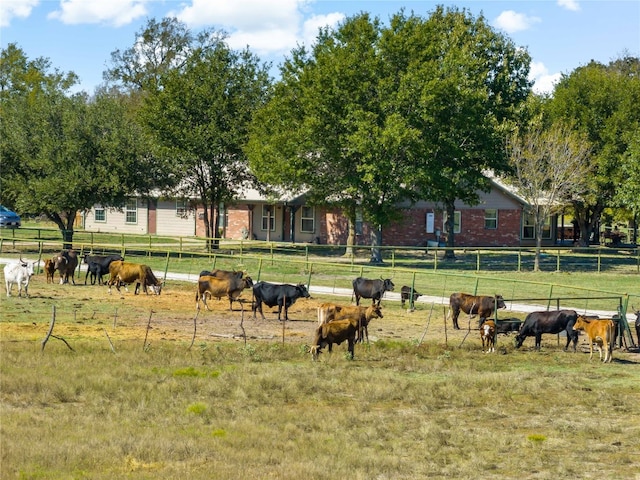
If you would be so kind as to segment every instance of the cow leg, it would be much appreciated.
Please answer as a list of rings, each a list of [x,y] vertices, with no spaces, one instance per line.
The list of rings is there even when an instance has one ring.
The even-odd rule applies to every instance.
[[[535,348],[536,350],[540,350],[541,346],[541,340],[542,334],[540,333],[536,333],[535,336]]]
[[[348,339],[348,352],[350,353],[350,357],[353,361],[354,357],[354,350],[355,340],[353,337]]]
[[[454,329],[460,329],[458,323],[458,319],[460,312],[459,310],[455,310],[454,309],[452,318]]]

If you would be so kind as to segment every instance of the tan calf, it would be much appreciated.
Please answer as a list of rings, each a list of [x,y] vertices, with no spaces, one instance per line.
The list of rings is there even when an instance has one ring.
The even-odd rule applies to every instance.
[[[605,362],[612,362],[612,345],[615,325],[612,319],[589,319],[583,316],[578,316],[576,322],[573,327],[574,331],[583,330],[588,335],[590,350],[590,361],[593,356],[593,344],[595,343],[598,349],[600,360]],[[604,360],[603,360],[602,349],[605,348]]]

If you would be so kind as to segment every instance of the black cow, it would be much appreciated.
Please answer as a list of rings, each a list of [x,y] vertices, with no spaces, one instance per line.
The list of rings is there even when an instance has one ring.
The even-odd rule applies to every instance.
[[[573,328],[577,318],[577,313],[573,310],[560,310],[556,311],[542,311],[529,313],[525,319],[520,331],[515,338],[515,347],[520,348],[527,336],[535,336],[535,347],[538,351],[540,348],[542,334],[557,334],[563,331],[566,331],[567,341],[564,350],[566,351],[571,341],[573,341],[573,350],[576,351],[578,334]]]
[[[114,261],[120,261],[124,260],[122,256],[118,254],[108,255],[95,255],[85,254],[83,258],[84,263],[88,265],[87,272],[85,276],[85,286],[87,283],[87,277],[91,274],[91,285],[95,285],[96,279],[98,279],[98,284],[103,285],[104,283],[102,277],[105,275],[109,274],[109,265]]]
[[[493,314],[496,308],[506,308],[502,295],[488,296],[478,296],[457,292],[450,295],[450,309],[449,314],[452,314],[453,325],[455,329],[459,329],[458,320],[461,311],[470,315],[479,315],[479,327]]]
[[[497,334],[503,334],[508,335],[512,332],[519,332],[520,329],[523,322],[522,320],[515,318],[508,318],[504,319],[498,319],[495,328]]]
[[[262,303],[270,307],[278,306],[278,320],[281,320],[281,311],[284,306],[284,318],[288,321],[288,308],[299,298],[309,298],[310,296],[306,287],[302,284],[295,285],[285,284],[276,284],[260,281],[253,286],[253,300],[252,307],[254,320],[256,317],[256,311],[259,311],[264,321],[265,319],[262,308]]]
[[[407,300],[409,300],[409,307],[411,311],[415,309],[414,303],[422,294],[417,292],[414,288],[412,299],[411,296],[411,287],[407,286],[401,286],[401,306],[404,307]]]
[[[380,279],[372,280],[360,277],[357,278],[352,281],[353,289],[353,294],[355,295],[356,305],[359,305],[360,298],[371,298],[373,303],[379,306],[382,297],[386,291],[393,291],[394,285],[390,279]]]

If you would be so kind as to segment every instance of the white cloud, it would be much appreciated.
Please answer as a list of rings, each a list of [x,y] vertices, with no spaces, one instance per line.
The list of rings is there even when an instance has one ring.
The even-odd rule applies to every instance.
[[[304,21],[304,11],[310,0],[272,0],[268,2],[261,0],[192,0],[190,4],[177,11],[170,12],[166,16],[174,16],[192,28],[215,26],[228,32],[227,43],[232,49],[241,49],[249,46],[251,50],[259,55],[270,55],[287,53],[299,43],[309,44],[315,39],[319,25],[333,25],[345,17],[341,14],[317,15]]]
[[[58,19],[66,24],[102,23],[112,25],[118,27],[130,23],[134,20],[147,14],[146,3],[150,0],[61,0],[60,4],[61,10],[57,10],[49,14],[48,18],[54,19]]]
[[[535,82],[533,86],[533,91],[538,94],[549,94],[553,92],[555,85],[561,78],[561,73],[549,74],[548,70],[542,62],[532,62],[530,68],[529,79]]]
[[[10,25],[12,18],[27,18],[31,13],[32,9],[39,4],[39,0],[3,0],[0,4],[0,27],[7,27]]]
[[[493,22],[495,26],[511,34],[520,31],[527,30],[536,23],[542,22],[539,17],[528,16],[524,14],[516,12],[512,10],[508,10],[502,12]]]
[[[564,8],[571,11],[578,11],[580,10],[580,6],[578,2],[578,0],[558,0],[557,3],[560,7]]]

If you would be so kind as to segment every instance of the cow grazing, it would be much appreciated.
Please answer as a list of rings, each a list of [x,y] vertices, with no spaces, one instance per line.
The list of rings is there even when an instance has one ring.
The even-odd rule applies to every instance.
[[[119,292],[122,284],[126,285],[136,283],[134,295],[138,295],[141,284],[145,294],[148,294],[147,286],[151,286],[155,295],[160,295],[162,287],[162,283],[155,276],[151,268],[146,265],[122,261],[112,261],[109,267],[110,277],[108,282],[109,294],[111,294],[111,287],[115,284]]]
[[[576,331],[584,330],[589,339],[590,355],[589,359],[592,360],[593,354],[593,344],[595,343],[598,349],[600,360],[605,362],[611,362],[614,339],[614,332],[615,326],[612,319],[591,319],[584,316],[578,316],[573,328]],[[602,349],[605,348],[604,360],[603,361]]]
[[[46,275],[46,282],[49,283],[53,283],[54,279],[55,270],[55,264],[53,260],[54,259],[45,259],[44,264],[44,271]]]
[[[11,296],[11,291],[14,284],[17,285],[18,291],[18,297],[22,296],[22,289],[24,285],[25,297],[28,297],[28,287],[31,276],[34,274],[34,262],[26,261],[20,258],[18,262],[7,263],[4,268],[4,274],[7,297]]]
[[[324,303],[318,307],[318,320],[319,326],[326,323],[338,320],[357,319],[359,327],[356,342],[362,342],[365,336],[368,341],[368,325],[373,318],[383,318],[380,305],[372,305],[367,307],[361,306],[343,306],[330,303]]]
[[[415,308],[414,303],[422,294],[418,293],[414,288],[412,296],[410,291],[412,291],[411,287],[407,286],[401,286],[401,306],[404,307],[407,300],[409,300],[409,309],[413,311]]]
[[[109,274],[109,265],[114,261],[123,261],[124,259],[121,255],[117,254],[109,255],[95,255],[85,254],[83,258],[84,263],[88,265],[87,272],[85,276],[85,286],[87,283],[87,277],[91,275],[91,285],[95,285],[96,279],[97,278],[99,286],[103,284],[103,276]]]
[[[256,318],[256,311],[259,311],[264,321],[265,319],[262,308],[263,303],[270,307],[278,306],[278,320],[281,320],[281,312],[284,306],[284,318],[288,321],[288,308],[299,298],[309,298],[310,296],[306,287],[302,284],[295,285],[285,284],[276,284],[260,281],[253,286],[253,297],[252,308],[254,320]]]
[[[452,314],[453,325],[455,329],[459,329],[458,320],[461,311],[469,315],[480,315],[479,326],[488,318],[493,314],[496,308],[506,308],[502,295],[488,296],[479,296],[458,292],[450,295],[450,305],[449,314]]]
[[[540,349],[542,334],[557,334],[563,331],[566,331],[567,341],[564,350],[566,351],[571,341],[573,341],[573,350],[576,351],[577,341],[578,336],[573,327],[577,319],[577,313],[573,310],[560,310],[556,311],[541,311],[529,313],[525,319],[520,331],[515,338],[515,344],[516,348],[520,348],[527,336],[535,336],[535,349]]]
[[[487,353],[491,352],[495,352],[495,344],[496,326],[493,320],[486,320],[480,328],[480,333],[482,344],[483,352]],[[486,344],[486,350],[484,349]]]
[[[70,249],[68,250],[64,250],[53,257],[54,265],[55,269],[60,273],[60,284],[64,284],[69,283],[69,276],[75,286],[75,270],[78,265],[78,256],[75,250]]]
[[[207,303],[206,294],[219,299],[223,296],[227,296],[229,300],[230,311],[232,311],[232,305],[233,301],[238,299],[244,289],[252,288],[253,282],[250,277],[238,278],[234,276],[230,278],[219,278],[214,276],[204,275],[199,277],[198,284],[198,289],[196,293],[196,306],[199,311],[201,299],[204,304],[206,309],[210,310]]]
[[[334,343],[339,345],[346,340],[348,343],[348,351],[352,360],[354,357],[354,349],[356,337],[359,329],[359,322],[353,318],[343,320],[334,320],[317,327],[313,344],[310,349],[312,355],[312,359],[315,361],[323,348],[328,345],[330,353],[332,351],[332,347]]]
[[[393,291],[395,285],[393,283],[390,279],[378,279],[374,280],[358,277],[352,281],[353,289],[353,294],[355,297],[356,305],[359,305],[360,298],[371,298],[374,304],[380,305],[381,299],[386,291]]]

